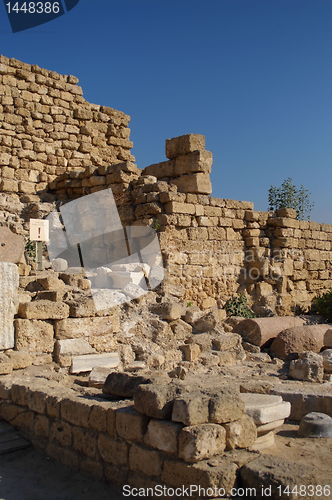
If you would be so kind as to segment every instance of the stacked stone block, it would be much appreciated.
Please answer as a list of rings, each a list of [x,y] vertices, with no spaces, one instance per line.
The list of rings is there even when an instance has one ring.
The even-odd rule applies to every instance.
[[[234,443],[234,437],[224,421],[243,421],[243,406],[237,395],[230,396],[220,391],[219,400],[214,402],[211,415],[212,422],[188,425],[163,418],[155,418],[160,410],[159,398],[150,397],[148,411],[137,411],[138,402],[142,394],[135,396],[135,403],[129,400],[111,401],[99,397],[79,394],[68,388],[59,387],[56,383],[41,381],[11,382],[4,380],[0,383],[0,416],[25,433],[36,446],[45,450],[48,455],[73,468],[81,470],[119,485],[127,484],[135,486],[162,484],[173,488],[198,484],[204,488],[224,488],[227,495],[237,483],[237,469],[258,456],[244,449],[255,440],[256,427],[247,416],[246,432],[242,437],[242,442]],[[197,409],[189,409],[190,415],[197,419]],[[150,392],[160,391],[151,383]],[[145,413],[154,413],[153,418]],[[232,447],[227,446],[232,441]]]

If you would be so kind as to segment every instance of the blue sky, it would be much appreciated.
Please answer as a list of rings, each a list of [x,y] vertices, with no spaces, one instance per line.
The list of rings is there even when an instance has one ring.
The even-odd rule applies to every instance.
[[[139,168],[164,160],[164,139],[187,133],[204,133],[207,138],[207,146],[214,154],[213,183],[215,196],[254,201],[257,210],[267,209],[267,190],[271,184],[280,184],[285,177],[292,177],[297,184],[303,184],[311,190],[315,206],[312,216],[314,220],[332,223],[331,187],[332,183],[332,0],[131,0],[80,0],[78,6],[64,16],[40,27],[14,34],[10,30],[4,7],[0,4],[0,51],[5,55],[61,72],[78,75],[87,100],[121,109],[131,115],[132,139],[135,145],[134,151]]]

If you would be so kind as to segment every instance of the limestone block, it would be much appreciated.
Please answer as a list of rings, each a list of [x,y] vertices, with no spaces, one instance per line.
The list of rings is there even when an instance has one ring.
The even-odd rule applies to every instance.
[[[110,335],[113,333],[118,332],[120,328],[119,313],[118,308],[113,308],[111,316],[101,317],[68,318],[63,320],[55,321],[55,335],[57,339],[74,338],[79,338],[83,337],[87,338],[91,336],[95,337],[99,336]]]
[[[304,324],[304,320],[297,317],[288,317],[273,317],[249,319],[245,319],[237,324],[233,331],[240,334],[245,341],[255,345],[261,346],[271,339],[277,337],[278,334],[287,328],[290,328],[300,326]]]
[[[89,386],[91,387],[102,388],[107,378],[110,373],[110,369],[109,368],[99,367],[95,367],[97,368],[93,368],[89,376]]]
[[[17,309],[19,277],[17,267],[14,263],[0,262],[0,339],[0,350],[9,349],[13,348],[15,343],[14,334],[14,318]]]
[[[79,356],[75,356],[72,358],[72,362],[70,371],[72,374],[91,371],[92,369],[97,367],[116,368],[120,365],[121,361],[118,353],[106,353],[104,354],[90,354]]]
[[[257,438],[255,442],[250,448],[252,450],[257,451],[261,451],[275,446],[275,432],[271,431],[267,433],[258,437]]]
[[[174,177],[174,161],[167,161],[151,165],[147,167],[143,170],[143,175],[151,175],[156,177],[157,179]]]
[[[332,329],[328,329],[330,330],[327,330],[324,336],[324,346],[330,348],[332,348]]]
[[[289,368],[289,376],[297,380],[301,380],[311,382],[317,382],[322,383],[324,378],[324,372],[323,359],[321,355],[313,352],[306,352],[299,355],[299,359],[291,361]]]
[[[59,258],[52,260],[52,267],[54,271],[59,272],[65,272],[68,268],[68,263],[65,259]]]
[[[188,193],[212,194],[212,186],[209,174],[199,173],[194,174],[185,175],[172,179],[171,183],[177,186],[179,192]]]
[[[128,461],[128,444],[123,441],[112,439],[108,434],[100,433],[98,437],[98,449],[102,458],[105,462],[112,463],[119,466],[123,465],[127,465]]]
[[[13,370],[13,364],[8,357],[3,353],[1,354],[0,352],[0,375],[5,375],[11,373]]]
[[[200,356],[201,352],[201,347],[197,344],[191,343],[193,344],[186,344],[180,347],[183,354],[183,357],[185,361],[194,362],[198,360]]]
[[[184,155],[178,156],[175,161],[174,176],[179,176],[185,174],[196,173],[200,172],[208,174],[212,171],[211,170],[213,159],[212,153],[204,150],[205,151],[195,151],[191,153]]]
[[[303,437],[316,438],[332,438],[332,418],[328,415],[323,413],[315,412],[310,412],[302,418],[300,423],[299,430],[299,435]]]
[[[173,423],[165,420],[159,420],[151,419],[148,425],[147,431],[144,437],[144,443],[149,446],[163,452],[176,455],[178,451],[178,439],[179,433],[182,428],[182,425]]]
[[[196,462],[213,457],[213,456],[222,454],[226,446],[226,431],[223,426],[215,424],[203,424],[183,428],[180,432],[179,437],[179,457],[188,462]]]
[[[218,394],[214,396],[210,399],[209,408],[209,421],[215,423],[226,423],[238,420],[243,416],[245,406],[239,394],[232,390],[222,389]]]
[[[175,392],[175,388],[170,385],[165,385],[153,383],[154,384],[140,385],[134,393],[134,403],[136,410],[143,414],[153,418],[162,419],[168,419],[171,417]]]
[[[55,340],[55,346],[54,351],[55,361],[59,363],[62,367],[71,366],[72,356],[75,356],[87,354],[91,354],[96,352],[85,339],[66,339],[64,340]]]
[[[32,365],[32,358],[29,352],[27,351],[12,351],[6,353],[8,358],[12,364],[14,370],[19,369],[23,369],[28,367]]]
[[[280,396],[267,395],[263,394],[245,393],[241,393],[240,396],[245,405],[245,412],[251,417],[252,417],[256,425],[261,425],[278,420],[284,419],[290,417],[291,406],[289,402],[283,402]]]
[[[245,414],[241,419],[224,425],[226,432],[226,446],[228,450],[238,448],[248,448],[254,444],[257,438],[257,431],[256,426],[252,418]]]
[[[116,411],[116,431],[119,436],[128,441],[142,441],[147,427],[148,418],[143,415],[139,413],[131,406],[122,408]]]
[[[172,421],[177,422],[183,423],[185,425],[190,426],[198,424],[209,423],[209,397],[204,395],[199,392],[195,392],[182,395],[183,396],[175,398],[172,414]]]
[[[332,373],[332,349],[327,349],[320,353],[323,359],[323,363],[324,371],[326,373]]]
[[[166,140],[166,157],[170,159],[176,158],[178,156],[187,154],[197,150],[205,150],[205,136],[198,134],[188,134],[181,136]]]
[[[47,300],[40,300],[31,302],[28,303],[20,304],[19,309],[19,314],[21,318],[28,319],[38,319],[42,320],[55,319],[63,319],[69,317],[69,307],[67,304],[60,302],[54,302]]]
[[[18,350],[27,350],[31,353],[52,353],[54,346],[54,338],[53,340],[54,333],[52,324],[46,321],[22,319],[16,319],[14,323],[15,329],[15,348]]]
[[[133,398],[135,392],[140,385],[144,384],[148,384],[152,383],[153,379],[152,377],[144,373],[140,375],[133,373],[120,372],[118,373],[114,372],[109,374],[107,378],[103,387],[103,393],[118,398]]]
[[[136,445],[138,444],[133,444],[129,451],[129,469],[142,472],[148,476],[154,476],[158,477],[161,473],[162,467],[162,462],[161,457],[159,452],[155,450],[150,450],[142,446]]]
[[[258,425],[257,428],[257,434],[258,436],[263,435],[271,431],[275,431],[277,428],[281,427],[284,423],[284,419],[278,419],[280,420],[273,421],[266,424]]]
[[[0,262],[9,262],[17,264],[19,263],[22,257],[24,250],[24,238],[12,232],[9,228],[5,227],[0,227]]]
[[[178,320],[184,313],[184,307],[181,303],[175,302],[166,302],[159,304],[153,308],[153,312],[154,312],[159,315],[161,319],[165,320],[170,321]]]

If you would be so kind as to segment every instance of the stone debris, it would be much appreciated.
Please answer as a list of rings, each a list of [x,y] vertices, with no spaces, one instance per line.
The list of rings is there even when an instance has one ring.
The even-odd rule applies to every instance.
[[[295,353],[303,353],[307,351],[311,351],[319,354],[324,345],[324,337],[326,332],[331,326],[327,324],[320,324],[318,325],[306,325],[287,329],[281,332],[271,345],[271,351],[273,355],[281,359],[286,359],[288,355]]]
[[[332,373],[332,349],[326,349],[320,353],[323,359],[323,364],[324,372],[328,374]]]
[[[300,318],[292,316],[293,317],[279,317],[247,319],[238,322],[234,329],[234,333],[239,333],[242,337],[244,341],[257,346],[262,346],[279,335],[278,334],[287,328],[296,327],[304,324],[304,320]]]
[[[299,354],[299,359],[291,361],[289,368],[289,376],[294,379],[312,382],[322,383],[324,378],[324,372],[323,359],[320,355],[313,352],[307,352]]]

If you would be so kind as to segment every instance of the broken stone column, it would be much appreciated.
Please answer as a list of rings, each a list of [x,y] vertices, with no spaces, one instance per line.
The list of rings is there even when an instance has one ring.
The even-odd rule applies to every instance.
[[[18,300],[18,290],[19,280],[18,269],[15,264],[7,262],[0,262],[0,350],[10,349],[14,347],[15,342],[14,333],[14,317],[16,313]]]

